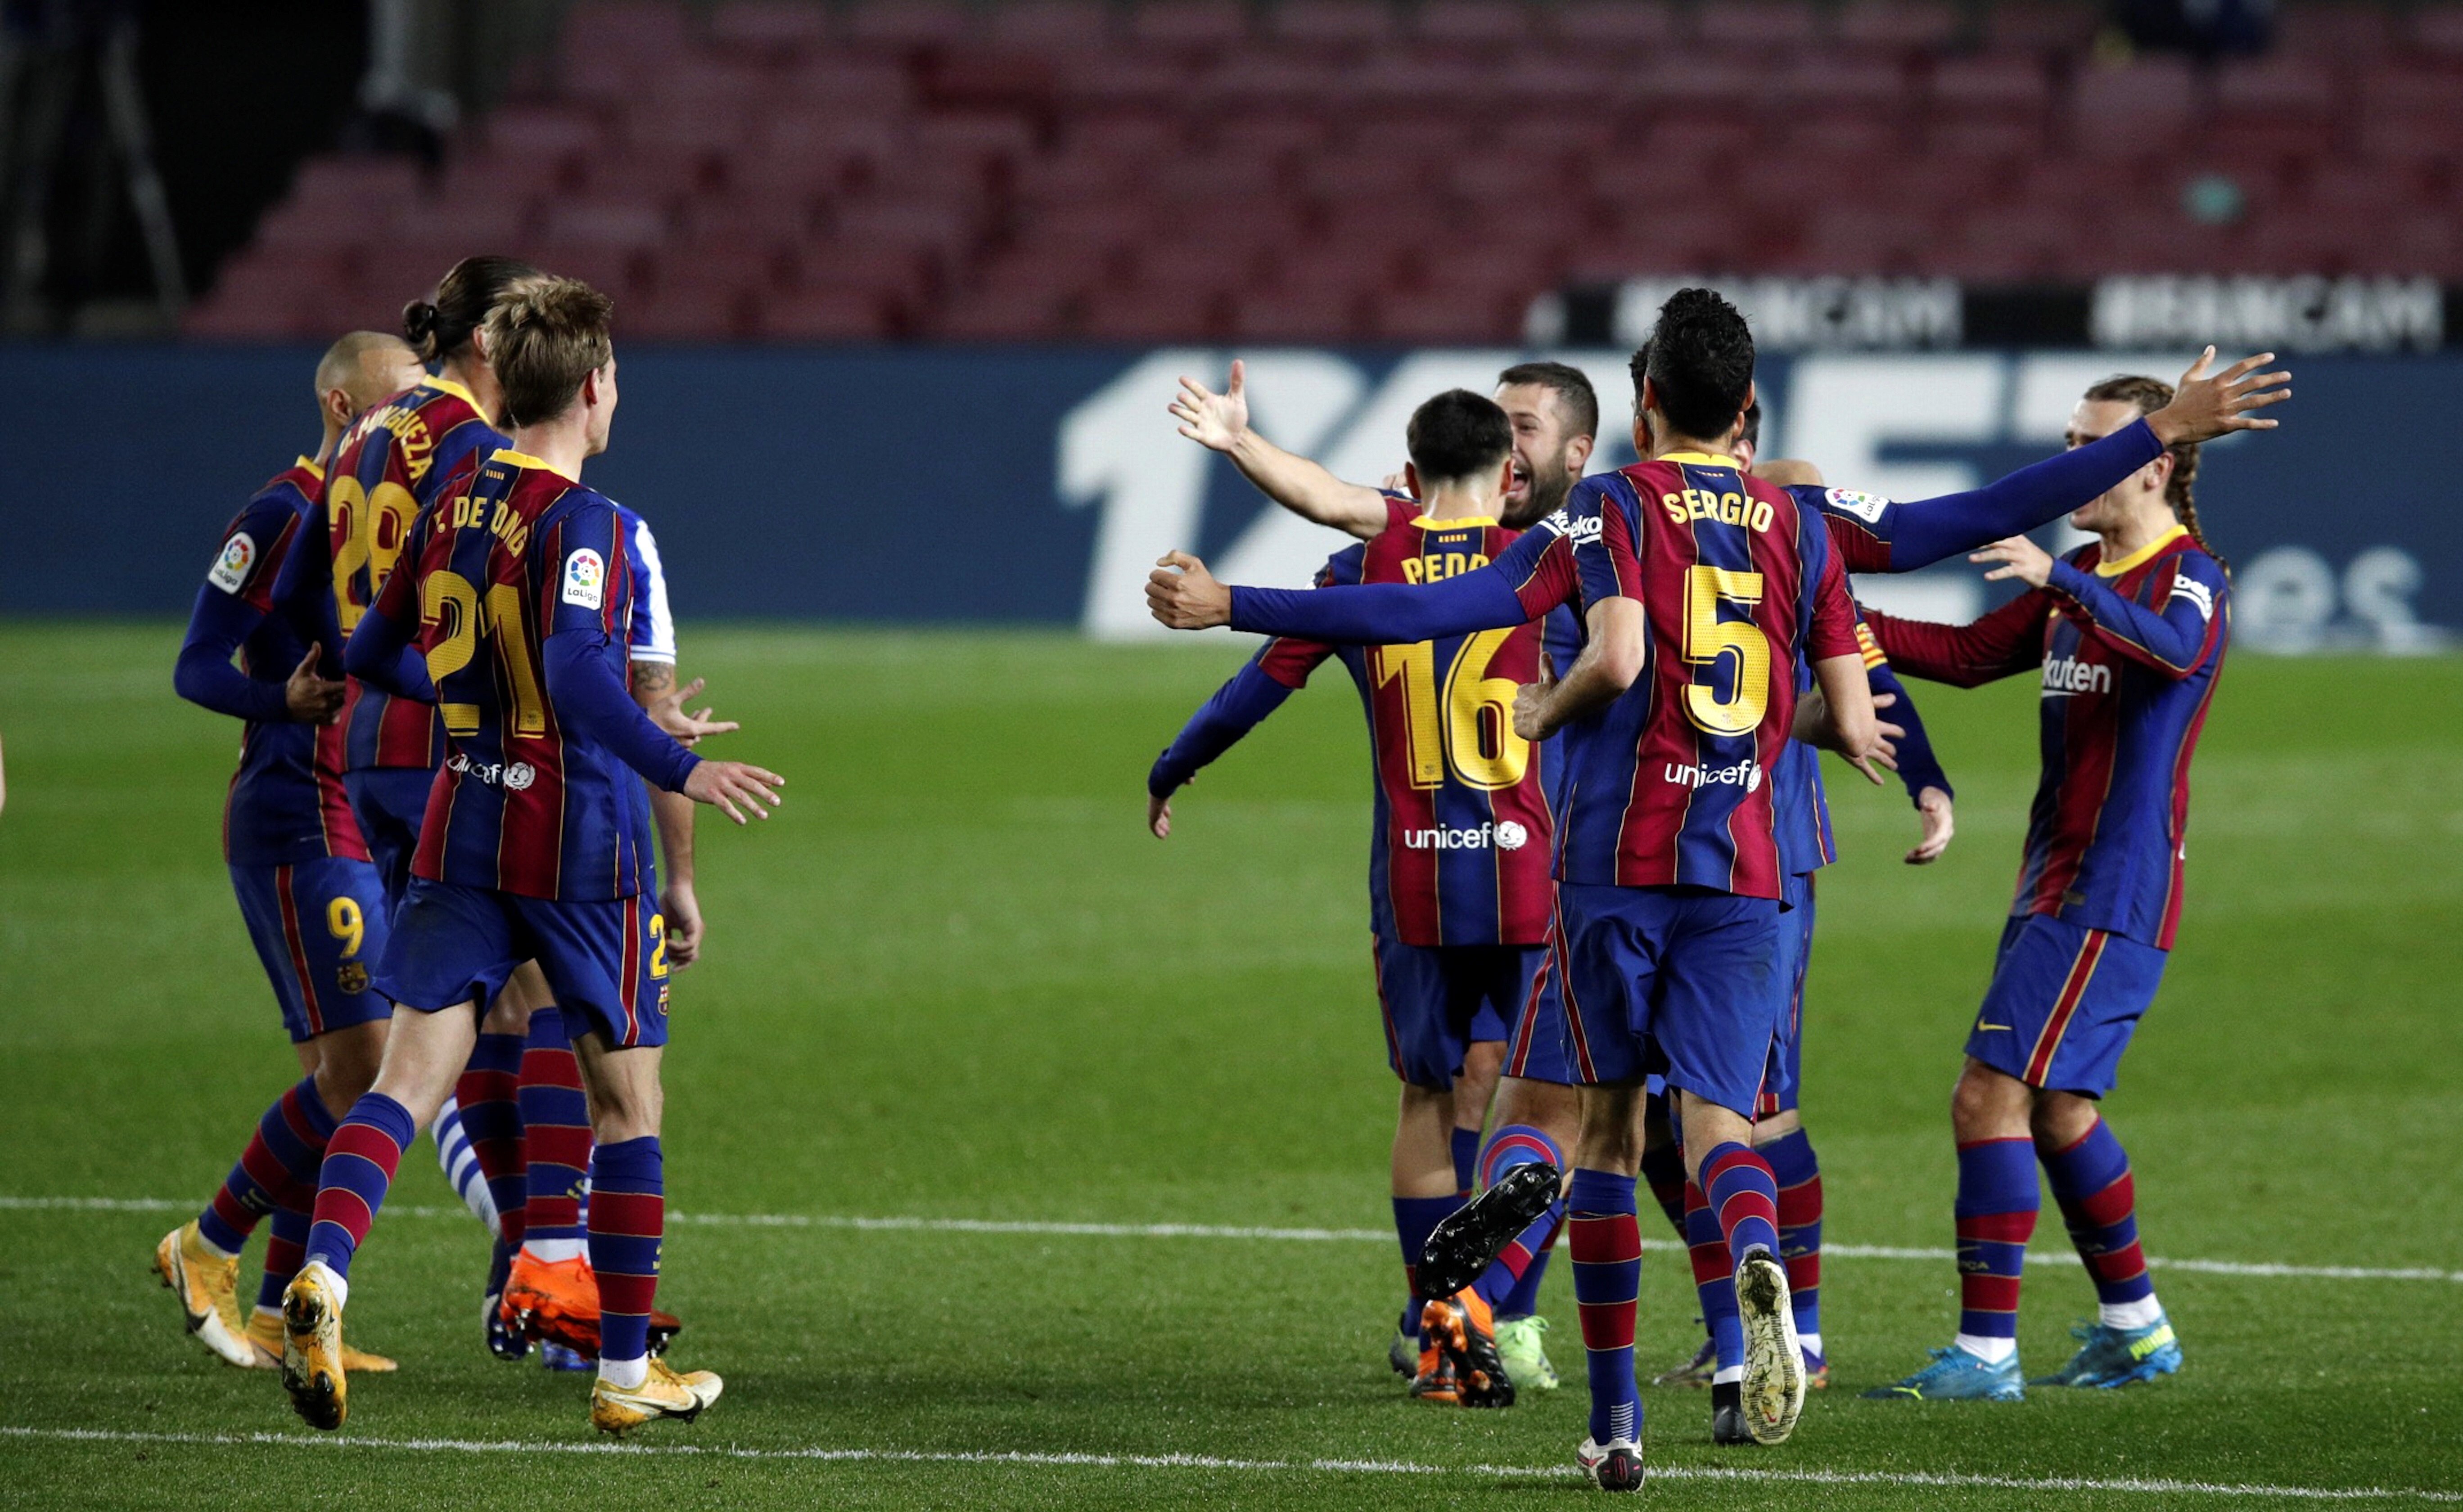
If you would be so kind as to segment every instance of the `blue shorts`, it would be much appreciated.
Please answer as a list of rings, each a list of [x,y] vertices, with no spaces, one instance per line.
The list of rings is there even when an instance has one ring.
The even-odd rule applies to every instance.
[[[1815,928],[1815,886],[1814,874],[1787,876],[1782,898],[1788,907],[1779,923],[1780,968],[1790,992],[1779,1034],[1774,1041],[1755,1113],[1759,1119],[1797,1110],[1800,1098],[1803,1000]]]
[[[1577,1080],[1570,1056],[1563,1000],[1555,964],[1553,944],[1543,948],[1543,958],[1513,1029],[1503,1073],[1515,1078],[1572,1086]]]
[[[2119,1062],[2159,985],[2169,953],[2127,938],[2068,922],[2047,914],[2011,918],[2002,936],[1994,976],[1965,1049],[1970,1056],[2033,1087],[2100,1097],[2115,1086]]]
[[[1706,890],[1559,883],[1558,894],[1558,965],[1567,1000],[1567,1020],[1577,1078],[1586,1084],[1640,1084],[1650,1072],[1662,1073],[1667,1085],[1751,1118],[1773,1043],[1786,1012],[1787,982],[1780,965],[1781,903]]]
[[[406,891],[434,777],[433,772],[410,768],[381,767],[345,772],[343,780],[348,800],[381,878],[389,916],[398,909]]]
[[[430,1013],[464,1003],[490,1004],[520,962],[536,960],[575,1039],[595,1026],[617,1048],[664,1046],[667,1038],[667,977],[664,920],[653,894],[608,900],[555,901],[415,877],[410,882],[376,979],[378,988],[402,1006]]]
[[[274,991],[290,1039],[296,1045],[326,1032],[389,1018],[392,1004],[371,985],[371,965],[381,959],[388,940],[388,915],[376,868],[368,861],[325,857],[289,866],[230,865],[229,872],[246,925]]]
[[[1407,1084],[1441,1091],[1449,1089],[1462,1067],[1469,1045],[1476,1040],[1504,1041],[1545,952],[1538,946],[1413,946],[1381,939],[1374,940],[1374,961],[1390,1067]]]

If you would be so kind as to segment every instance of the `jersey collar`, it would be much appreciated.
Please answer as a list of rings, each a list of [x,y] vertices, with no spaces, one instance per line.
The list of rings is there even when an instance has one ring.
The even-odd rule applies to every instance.
[[[499,448],[489,457],[489,464],[503,463],[516,467],[548,472],[577,486],[578,481],[539,458],[509,448]]]
[[[1740,470],[1736,460],[1727,456],[1702,452],[1680,452],[1665,454],[1651,460],[1666,463],[1711,466]]]
[[[456,381],[440,376],[431,376],[423,380],[424,385],[460,399],[475,411],[485,412],[473,395],[468,388]]]
[[[2094,570],[2097,576],[2109,578],[2122,575],[2151,559],[2174,542],[2187,536],[2187,527],[2177,524],[2147,545],[2125,556],[2110,561],[2099,561]]]
[[[302,455],[295,459],[294,467],[305,470],[321,483],[325,475],[325,469],[312,458]]]
[[[1441,518],[1424,515],[1406,522],[1413,526],[1429,530],[1495,527],[1498,523],[1493,517],[1480,516]]]

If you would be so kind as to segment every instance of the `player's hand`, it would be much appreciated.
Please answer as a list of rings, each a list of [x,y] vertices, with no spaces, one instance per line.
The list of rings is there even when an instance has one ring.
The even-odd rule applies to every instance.
[[[1951,795],[1938,788],[1927,787],[1917,795],[1916,806],[1920,822],[1920,841],[1905,857],[1906,864],[1918,866],[1930,864],[1944,853],[1954,833],[1953,805]]]
[[[2055,559],[2027,537],[2012,535],[1970,554],[1968,559],[1976,564],[1996,563],[2004,564],[1984,574],[1987,581],[2016,579],[2036,588],[2045,587]]]
[[[690,746],[703,737],[737,731],[741,726],[736,721],[712,721],[713,707],[705,706],[697,713],[687,712],[683,704],[701,694],[706,684],[706,679],[697,678],[648,706],[648,711],[658,726],[682,744]]]
[[[746,824],[746,812],[764,820],[782,801],[775,789],[783,785],[783,777],[746,763],[704,760],[692,768],[682,791],[695,802],[717,807],[738,825]]]
[[[1418,500],[1419,493],[1412,475],[1406,471],[1397,471],[1386,475],[1379,486],[1383,491],[1391,494],[1402,494]]]
[[[1147,807],[1147,826],[1151,833],[1158,839],[1167,839],[1171,829],[1171,811],[1169,799],[1149,793]]]
[[[1180,391],[1167,409],[1179,423],[1179,434],[1219,452],[1230,452],[1249,425],[1249,412],[1245,395],[1245,364],[1236,358],[1232,364],[1226,391],[1216,395],[1200,382],[1185,376],[1179,378]]]
[[[1896,742],[1905,736],[1905,728],[1877,718],[1872,745],[1860,750],[1850,748],[1833,718],[1825,696],[1818,686],[1799,695],[1793,728],[1793,738],[1819,748],[1838,753],[1876,787],[1886,785],[1882,770],[1896,771]],[[1877,712],[1897,702],[1896,696],[1885,693],[1872,698]]]
[[[2291,399],[2289,371],[2256,374],[2256,369],[2275,360],[2275,353],[2262,353],[2234,363],[2220,374],[2208,376],[2216,352],[2211,345],[2182,378],[2169,403],[2146,417],[2150,427],[2166,446],[2210,440],[2232,431],[2277,428],[2278,421],[2250,413]]]
[[[291,718],[295,722],[322,725],[332,724],[338,718],[346,691],[346,683],[323,680],[316,671],[320,652],[312,645],[285,683],[286,702]]]
[[[1534,741],[1545,739],[1554,732],[1548,717],[1556,681],[1553,666],[1544,655],[1540,660],[1540,674],[1537,679],[1517,688],[1514,706],[1513,721],[1515,733],[1523,739]]]
[[[1174,551],[1158,559],[1157,569],[1150,573],[1145,594],[1154,618],[1171,629],[1194,630],[1228,625],[1231,616],[1231,590],[1213,578],[1203,562],[1189,553]]]
[[[705,927],[692,882],[669,881],[662,892],[661,904],[665,922],[667,963],[671,971],[681,971],[695,963],[701,955],[705,934]]]

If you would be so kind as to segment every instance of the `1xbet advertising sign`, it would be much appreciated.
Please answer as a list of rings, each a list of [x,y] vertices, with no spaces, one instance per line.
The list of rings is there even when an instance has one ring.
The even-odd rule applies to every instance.
[[[1165,409],[1183,372],[1219,385],[1233,351],[1193,348],[1154,351],[661,349],[626,347],[612,451],[591,464],[590,482],[646,514],[658,529],[680,617],[1074,624],[1103,637],[1151,634],[1140,589],[1148,565],[1166,549],[1193,549],[1229,580],[1300,585],[1342,540],[1265,505],[1224,461],[1178,436]],[[294,349],[20,347],[0,352],[0,526],[11,545],[0,613],[183,614],[212,560],[220,527],[254,487],[318,439],[308,381],[316,353]],[[2237,631],[2243,646],[2278,651],[2438,649],[2463,621],[2463,538],[2433,437],[2463,387],[2463,359],[2314,357],[2300,362],[2282,431],[2214,443],[2198,479],[2202,523],[2236,570]],[[2057,448],[2072,403],[2088,382],[2122,370],[2177,377],[2189,355],[2062,352],[1773,355],[1762,361],[1766,452],[1813,460],[1834,485],[1909,499],[1972,486]],[[1455,384],[1484,390],[1519,352],[1281,350],[1245,351],[1257,428],[1347,478],[1373,483],[1401,466],[1406,418],[1428,395]],[[1858,585],[1874,601],[1930,617],[1966,618],[1989,601],[1977,572],[1959,564]],[[1624,353],[1556,353],[1590,372],[1603,398],[1599,468],[1632,460]]]

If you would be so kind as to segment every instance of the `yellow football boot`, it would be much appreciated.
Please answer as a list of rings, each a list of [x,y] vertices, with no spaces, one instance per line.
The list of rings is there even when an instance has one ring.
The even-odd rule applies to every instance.
[[[340,1301],[334,1274],[320,1263],[311,1263],[293,1281],[284,1293],[282,1379],[296,1413],[314,1428],[331,1431],[341,1426],[347,1415],[347,1374],[342,1356]]]
[[[212,1352],[229,1364],[246,1367],[254,1364],[254,1347],[246,1336],[236,1297],[238,1262],[236,1257],[224,1257],[206,1244],[193,1220],[162,1238],[154,1253],[154,1267],[163,1286],[173,1291],[182,1308],[186,1329]]]
[[[251,1368],[278,1370],[282,1362],[283,1327],[280,1312],[259,1308],[251,1313],[246,1335],[258,1351]],[[389,1357],[362,1350],[345,1344],[340,1357],[347,1373],[392,1373],[399,1370],[398,1362]]]
[[[594,1383],[591,1420],[599,1431],[620,1436],[657,1418],[674,1418],[689,1422],[716,1401],[723,1392],[723,1380],[717,1373],[706,1371],[679,1372],[658,1356],[646,1358],[646,1376],[639,1388],[618,1388],[602,1376]]]

